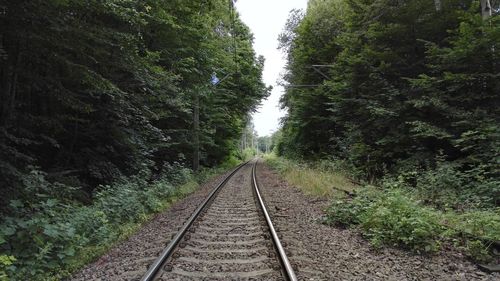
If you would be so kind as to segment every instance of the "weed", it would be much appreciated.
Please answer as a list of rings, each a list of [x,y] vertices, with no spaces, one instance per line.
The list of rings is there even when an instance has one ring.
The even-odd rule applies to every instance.
[[[303,190],[306,194],[311,195],[325,197],[343,197],[347,193],[351,193],[356,189],[357,185],[352,182],[342,171],[333,165],[328,167],[328,169],[319,169],[310,163],[296,163],[290,160],[279,158],[273,155],[266,155],[266,162],[272,167],[279,171],[281,174],[287,181]]]

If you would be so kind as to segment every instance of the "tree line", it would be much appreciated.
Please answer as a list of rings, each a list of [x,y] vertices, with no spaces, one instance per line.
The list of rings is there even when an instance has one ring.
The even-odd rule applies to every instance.
[[[498,206],[500,195],[498,167],[500,140],[499,118],[500,92],[499,68],[500,18],[500,1],[474,0],[415,0],[409,1],[375,0],[310,0],[306,12],[293,10],[280,37],[280,47],[288,57],[287,69],[282,82],[287,91],[280,102],[288,111],[282,130],[276,136],[278,153],[293,158],[320,159],[334,159],[342,162],[353,171],[356,177],[372,182],[394,174],[413,187],[427,183],[428,189],[458,197],[461,206]]]
[[[161,174],[170,163],[180,162],[189,167],[198,147],[201,165],[210,166],[218,164],[234,153],[247,122],[247,116],[269,92],[261,80],[264,58],[256,56],[252,48],[252,34],[239,18],[232,1],[222,0],[116,1],[49,0],[19,1],[2,0],[0,4],[0,81],[1,97],[0,120],[0,191],[5,195],[0,199],[2,207],[11,199],[30,195],[23,179],[26,174],[38,171],[51,181],[77,186],[89,194],[100,184],[110,183],[123,176],[132,176],[145,169],[151,170],[153,175]],[[194,122],[199,122],[199,129],[193,131]],[[192,117],[197,108],[198,118]]]

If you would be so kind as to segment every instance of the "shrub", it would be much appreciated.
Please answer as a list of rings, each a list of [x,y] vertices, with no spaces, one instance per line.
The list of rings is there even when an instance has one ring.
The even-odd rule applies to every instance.
[[[177,175],[164,176],[150,183],[146,180],[152,176],[148,171],[143,171],[137,176],[129,178],[122,178],[113,184],[103,186],[95,193],[93,203],[86,206],[67,198],[71,194],[67,193],[59,200],[53,190],[65,189],[62,184],[48,182],[43,173],[33,172],[24,179],[29,186],[28,190],[33,193],[21,200],[11,200],[7,210],[0,223],[0,249],[3,253],[0,257],[0,280],[7,278],[11,280],[36,280],[59,279],[83,262],[77,258],[85,253],[96,256],[96,252],[88,253],[88,249],[105,249],[133,225],[143,221],[149,214],[162,210],[170,199],[194,189],[174,188],[172,182],[180,185],[192,179],[187,169],[172,166],[169,172],[176,171]],[[74,188],[68,187],[65,192],[71,192]]]
[[[103,211],[111,222],[118,222],[122,221],[129,222],[137,222],[141,216],[145,214],[145,208],[141,199],[142,190],[138,190],[136,186],[132,183],[126,183],[119,186],[102,186],[100,191],[95,195],[95,203],[98,209]]]
[[[306,194],[325,197],[335,197],[339,198],[344,196],[348,193],[353,192],[357,187],[346,175],[345,171],[341,167],[341,163],[338,163],[330,161],[323,161],[317,164],[313,163],[303,162],[299,163],[281,158],[271,156],[267,156],[266,161],[269,165],[278,171],[287,179],[287,181],[302,189]]]
[[[46,199],[36,203],[30,202],[29,204],[18,200],[12,200],[10,204],[11,209],[15,212],[16,216],[7,217],[2,221],[1,226],[2,234],[7,243],[3,247],[8,253],[16,258],[16,275],[23,276],[40,276],[47,272],[58,268],[65,265],[69,261],[68,257],[74,256],[76,251],[82,248],[88,241],[79,234],[71,223],[71,219],[68,215],[72,207],[62,203],[55,199]]]
[[[467,236],[475,237],[483,240],[494,241],[500,241],[500,208],[487,211],[471,211],[461,214],[456,214],[452,212],[448,213],[445,217],[450,228],[452,228],[456,235],[461,234]]]
[[[94,206],[82,206],[82,207],[74,209],[69,216],[72,218],[71,222],[76,229],[74,230],[87,240],[87,245],[98,245],[107,243],[113,236],[114,232],[111,225],[109,220],[105,213]]]
[[[379,198],[382,193],[374,187],[369,186],[359,190],[356,194],[357,195],[354,199],[346,198],[338,200],[334,200],[330,206],[327,211],[327,217],[325,221],[328,224],[347,227],[348,226],[356,225],[361,223],[361,214],[365,213],[372,203]]]
[[[492,241],[500,241],[500,209],[484,210],[470,210],[461,214],[451,210],[444,212],[423,205],[404,189],[396,188],[382,190],[371,187],[365,187],[358,190],[357,195],[354,199],[345,198],[340,200],[334,200],[328,210],[324,222],[331,225],[350,226],[358,226],[365,237],[369,238],[373,245],[377,246],[386,245],[397,246],[410,249],[416,252],[434,252],[439,250],[441,243],[448,241],[452,242],[474,260],[485,262],[492,259],[489,251]]]
[[[447,226],[446,237],[455,241],[458,246],[463,248],[466,254],[476,260],[483,262],[489,262],[492,258],[489,252],[491,245],[493,241],[500,241],[500,209],[496,209],[485,211],[471,211],[461,214],[457,214],[453,212],[449,212],[444,216],[445,218],[444,224]]]
[[[236,156],[237,158],[243,161],[247,161],[253,158],[254,158],[257,153],[257,150],[253,148],[247,148],[242,151],[238,150],[237,149]]]
[[[8,277],[14,270],[15,272],[15,266],[14,268],[13,264],[16,260],[13,256],[1,255],[0,256],[0,281],[5,281],[9,280]],[[0,235],[0,245],[5,242]]]
[[[327,211],[328,215],[325,220],[325,223],[332,225],[341,226],[348,227],[346,226],[356,225],[360,223],[360,219],[359,218],[360,214],[363,210],[363,206],[358,201],[354,201],[334,200],[330,206]]]
[[[375,246],[379,246],[383,244],[387,244],[400,246],[411,249],[417,252],[429,252],[436,251],[439,247],[437,241],[442,231],[442,228],[439,223],[437,214],[428,209],[421,206],[415,201],[401,190],[394,190],[386,192],[371,187],[358,190],[358,195],[352,200],[347,199],[334,201],[328,210],[326,222],[329,224],[347,226],[356,225],[360,225],[364,235],[369,238]]]
[[[468,256],[479,262],[488,262],[492,260],[492,258],[488,250],[488,246],[482,241],[480,240],[476,240],[472,239],[474,240],[465,240],[465,245],[463,246],[465,251]]]
[[[487,209],[492,208],[498,205],[500,196],[500,182],[487,164],[464,168],[460,163],[449,163],[438,157],[436,160],[436,167],[432,169],[423,169],[416,166],[406,165],[400,169],[397,175],[390,175],[381,183],[386,187],[399,187],[415,191],[415,195],[426,204],[433,206],[441,210],[445,210],[451,208],[460,211],[470,209]]]
[[[369,237],[374,245],[389,244],[400,246],[411,249],[417,252],[431,252],[439,250],[438,240],[443,230],[439,222],[437,213],[419,205],[401,190],[394,190],[387,193],[374,202],[359,215],[360,224],[366,236]]]
[[[493,241],[500,241],[500,209],[494,207],[500,197],[500,184],[485,165],[465,168],[457,163],[448,163],[438,157],[435,169],[426,170],[417,166],[418,161],[407,161],[398,164],[397,175],[390,175],[379,184],[380,188],[369,186],[354,189],[355,196],[334,197],[323,222],[327,224],[345,227],[357,227],[375,246],[392,245],[410,249],[416,252],[436,252],[442,243],[452,243],[474,260],[485,262],[491,260],[490,248]],[[292,160],[280,158],[272,155],[266,155],[266,162],[285,177],[291,183],[298,186],[302,184],[314,186],[314,181],[308,179],[308,174],[317,179],[322,175],[339,171],[346,171],[344,163],[324,160],[316,163],[297,163]],[[331,185],[333,181],[327,176],[326,183]]]

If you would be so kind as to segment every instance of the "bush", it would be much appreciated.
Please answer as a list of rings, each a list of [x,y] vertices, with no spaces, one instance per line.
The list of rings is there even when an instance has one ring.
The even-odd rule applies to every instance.
[[[465,167],[456,163],[449,163],[438,157],[435,169],[418,168],[415,160],[398,163],[397,175],[390,175],[378,184],[381,187],[367,186],[352,189],[355,196],[336,196],[329,207],[323,222],[330,225],[346,227],[357,227],[375,246],[388,245],[411,249],[416,252],[437,252],[443,243],[453,244],[474,260],[484,262],[491,260],[490,250],[493,241],[500,241],[500,209],[495,207],[500,197],[500,184],[492,175],[487,166]],[[325,160],[314,163],[301,163],[267,154],[266,162],[281,174],[291,183],[301,188],[306,192],[315,185],[316,180],[324,178],[325,187],[331,187],[334,180],[329,176],[336,173],[347,174],[346,163]],[[349,186],[344,181],[343,187]]]
[[[500,241],[500,209],[496,209],[485,211],[471,211],[461,214],[457,214],[453,212],[448,212],[445,216],[445,223],[447,227],[446,237],[454,240],[456,245],[464,249],[465,253],[477,261],[486,262],[490,261],[492,258],[489,251],[493,241]]]
[[[410,249],[416,252],[437,252],[440,248],[440,244],[444,242],[452,242],[474,260],[485,262],[492,259],[489,251],[492,241],[500,241],[500,209],[484,210],[470,210],[461,214],[451,210],[445,212],[424,206],[405,190],[400,188],[395,188],[382,190],[371,187],[365,187],[358,190],[357,195],[354,199],[345,198],[340,200],[335,200],[328,209],[325,223],[332,225],[349,226],[355,226],[359,228],[365,237],[369,238],[373,245],[377,246],[386,245],[397,246]]]
[[[46,272],[67,264],[68,258],[73,256],[77,250],[81,249],[87,242],[85,238],[77,233],[68,215],[72,207],[62,203],[56,199],[44,199],[37,202],[22,202],[19,200],[12,200],[10,204],[10,209],[17,215],[4,218],[1,225],[2,235],[6,243],[1,247],[6,250],[8,254],[14,256],[17,260],[14,264],[16,267],[15,275],[24,276],[41,276]]]
[[[142,198],[143,191],[139,189],[132,183],[121,184],[117,189],[117,186],[103,186],[101,190],[96,195],[95,200],[95,204],[98,209],[103,211],[108,219],[112,222],[126,221],[127,222],[135,222],[139,221],[140,217],[144,215],[146,210]]]
[[[360,215],[364,208],[364,206],[357,201],[347,200],[349,201],[338,200],[334,200],[327,211],[329,216],[325,219],[325,223],[332,225],[347,227],[347,226],[356,225],[360,223]]]
[[[334,200],[327,211],[328,216],[326,218],[325,222],[328,224],[347,227],[353,225],[357,225],[361,223],[361,214],[365,213],[372,203],[378,199],[382,193],[374,187],[369,186],[359,190],[356,194],[357,195],[354,199],[346,198],[339,200]]]
[[[105,244],[114,236],[114,232],[110,223],[109,219],[103,211],[98,209],[94,206],[83,206],[79,208],[75,208],[68,216],[72,218],[71,222],[76,229],[74,230],[87,240],[87,245],[98,245]]]
[[[7,281],[9,273],[12,273],[15,269],[16,268],[12,265],[16,260],[13,256],[1,255],[0,256],[0,281]],[[0,240],[0,244],[4,242],[3,240]]]
[[[383,192],[372,187],[362,189],[358,192],[358,196],[352,200],[347,199],[334,201],[328,210],[326,223],[336,225],[350,226],[353,225],[360,225],[364,235],[369,238],[376,247],[385,244],[400,246],[411,249],[417,252],[431,252],[436,251],[439,247],[437,241],[442,231],[442,227],[438,224],[438,215],[419,205],[401,190],[393,190],[389,192]]]
[[[381,183],[386,187],[395,187],[408,189],[414,191],[416,196],[426,204],[437,208],[441,210],[454,209],[460,211],[471,209],[489,209],[493,208],[499,204],[500,192],[500,182],[487,165],[480,165],[466,168],[458,163],[445,162],[441,157],[437,157],[436,162],[436,167],[429,169],[423,169],[407,163],[403,163],[402,168],[398,170],[397,175],[390,175]]]
[[[257,153],[257,150],[253,148],[247,148],[242,151],[238,150],[236,156],[236,157],[242,161],[247,161],[253,158],[254,158]]]
[[[36,280],[59,279],[83,262],[79,258],[88,249],[104,249],[129,229],[128,225],[132,225],[142,222],[149,214],[162,210],[170,199],[186,192],[181,188],[173,188],[172,181],[179,185],[193,179],[187,170],[178,166],[170,168],[169,172],[176,171],[177,175],[170,174],[160,178],[151,183],[146,182],[151,177],[148,171],[141,172],[139,176],[123,178],[111,185],[101,186],[94,196],[93,204],[86,206],[68,199],[68,193],[61,199],[55,198],[54,190],[64,189],[68,192],[76,189],[48,182],[43,173],[33,172],[24,180],[29,183],[31,195],[19,200],[11,200],[6,213],[0,222],[0,249],[3,253],[0,257],[0,280],[7,278],[11,280]],[[89,254],[94,256],[100,252],[94,251]]]
[[[388,244],[400,246],[411,249],[417,252],[433,252],[439,250],[439,245],[438,240],[443,230],[439,223],[437,214],[429,209],[418,205],[415,201],[408,196],[401,190],[394,190],[387,193],[371,204],[359,216],[360,224],[366,236],[369,237],[374,245]]]

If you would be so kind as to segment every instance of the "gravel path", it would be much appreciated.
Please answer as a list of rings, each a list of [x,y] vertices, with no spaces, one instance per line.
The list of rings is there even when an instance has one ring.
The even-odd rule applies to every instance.
[[[328,206],[328,201],[304,195],[299,189],[290,186],[265,164],[259,163],[257,170],[257,176],[263,196],[274,223],[278,228],[290,260],[296,271],[299,280],[500,280],[500,274],[488,274],[479,270],[458,253],[444,251],[438,256],[427,256],[413,255],[397,249],[385,248],[378,250],[373,249],[356,231],[330,227],[317,222],[324,214],[323,210]]]

